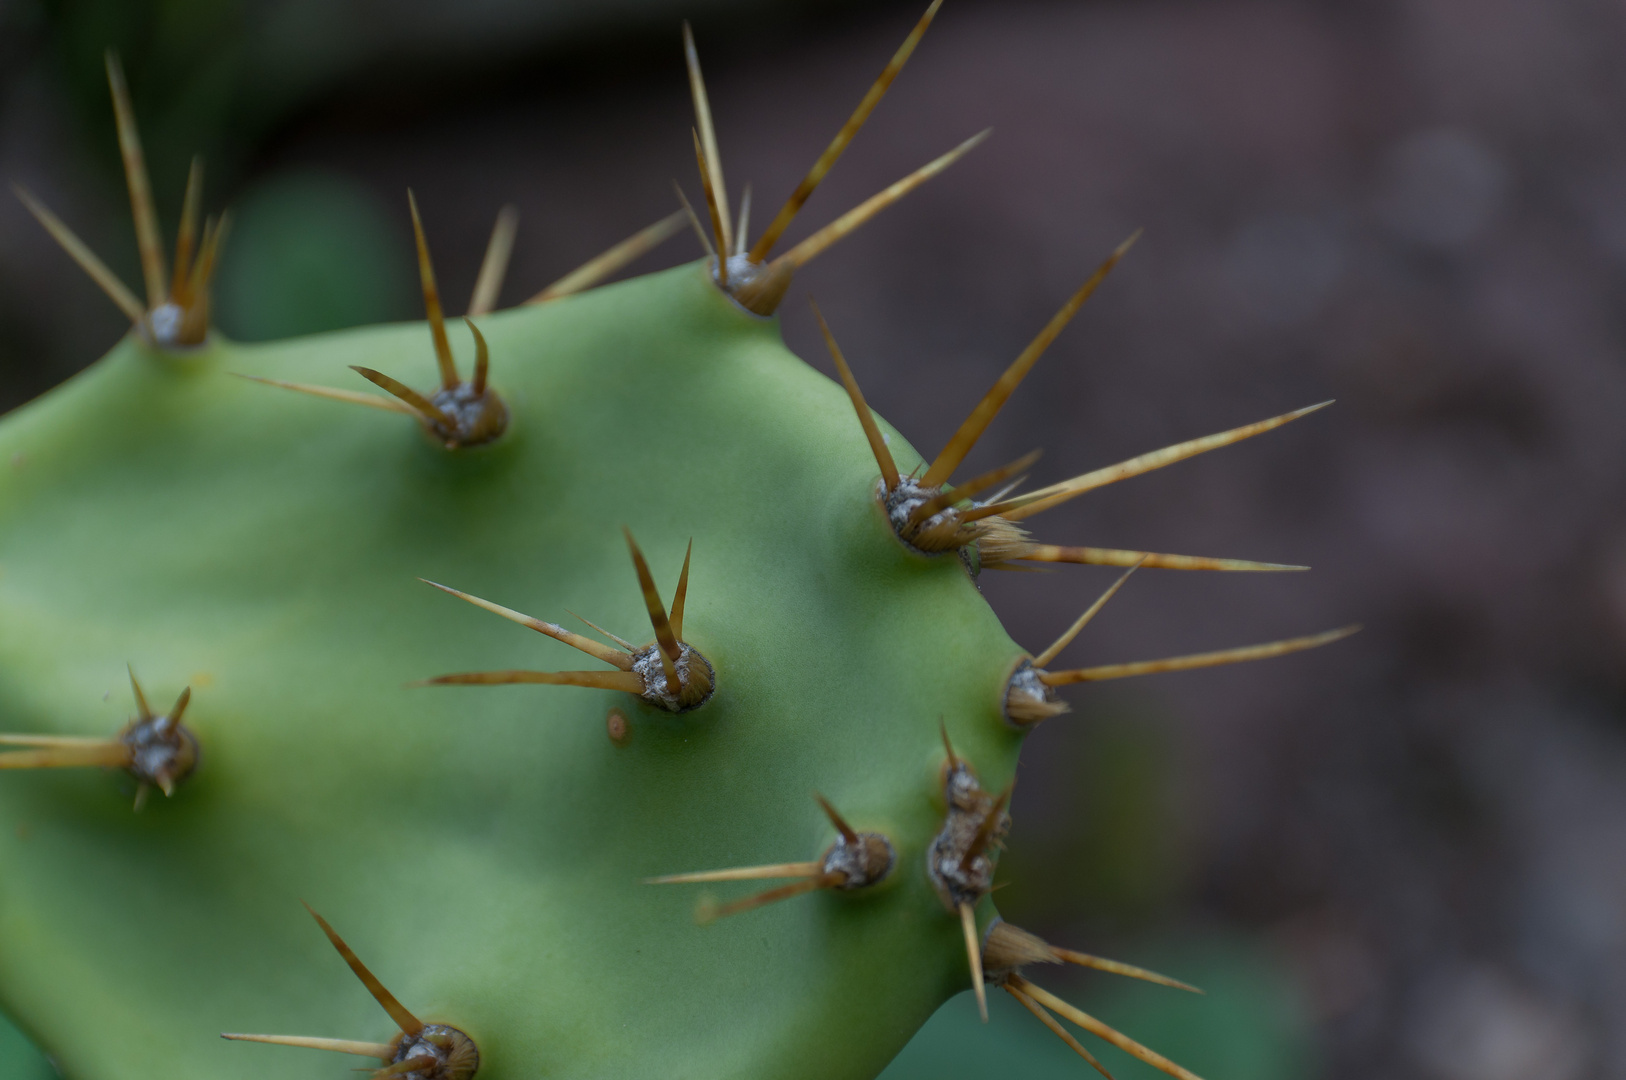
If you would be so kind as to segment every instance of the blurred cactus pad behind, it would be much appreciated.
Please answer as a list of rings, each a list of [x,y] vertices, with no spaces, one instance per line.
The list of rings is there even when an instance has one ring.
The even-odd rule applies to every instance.
[[[278,38],[256,39],[249,7],[176,12],[50,11],[31,29],[73,78],[96,26],[132,60],[130,84],[104,55],[121,118],[84,94],[86,141],[121,145],[138,239],[101,241],[124,211],[28,174],[23,202],[113,300],[62,336],[71,343],[120,310],[131,329],[99,362],[0,422],[0,595],[10,613],[0,638],[0,971],[0,1077],[35,1078],[50,1069],[23,1031],[71,1078],[338,1076],[353,1053],[406,1080],[525,1076],[944,1077],[1013,1067],[1028,1075],[1296,1076],[1313,1067],[1306,1010],[1272,951],[1243,934],[1190,928],[1164,917],[1186,882],[1169,820],[1175,774],[1157,710],[1067,686],[1279,657],[1344,637],[1301,619],[1258,634],[1255,620],[1117,664],[1057,660],[1152,576],[1303,582],[1291,549],[1258,561],[1094,545],[1036,515],[1090,492],[1276,430],[1320,406],[1229,417],[1225,429],[1149,440],[1112,466],[1043,465],[978,441],[1086,303],[1110,305],[1132,239],[1052,237],[1039,314],[948,393],[928,361],[847,339],[840,305],[826,301],[806,360],[784,345],[779,309],[804,317],[808,277],[943,183],[981,139],[971,124],[867,189],[819,187],[920,45],[938,7],[867,25],[866,75],[831,81],[832,121],[803,139],[812,170],[788,201],[726,173],[727,107],[665,5],[649,4],[627,48],[670,84],[687,210],[657,173],[625,213],[534,223],[539,246],[577,250],[537,275],[499,192],[468,236],[441,160],[407,207],[333,164],[278,164],[276,140],[353,81],[418,62],[435,20],[323,55],[260,94]],[[449,86],[506,30],[504,63],[546,49],[575,63],[603,48],[604,25],[562,7],[510,22],[493,8],[437,77]],[[981,589],[999,570],[1051,570],[1085,615],[1025,647],[1011,638]],[[1078,765],[1062,814],[1023,848],[1017,757],[1041,722]],[[861,387],[876,369],[909,372],[959,412],[926,455],[872,411]],[[998,866],[1045,928],[1077,926],[1181,980],[1054,945],[1004,922],[991,895]],[[906,307],[912,288],[851,260],[839,273],[881,302]],[[1027,977],[1057,963],[1106,973],[1054,996]],[[183,146],[188,125],[221,162],[205,185]],[[282,33],[314,36],[311,10],[271,5]],[[180,220],[159,249],[154,203]],[[1095,904],[1095,917],[1054,917],[1074,901]],[[805,13],[764,24],[794,34]]]

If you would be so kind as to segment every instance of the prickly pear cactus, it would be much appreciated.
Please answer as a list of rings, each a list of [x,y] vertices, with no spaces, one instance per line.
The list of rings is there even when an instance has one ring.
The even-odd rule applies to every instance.
[[[25,202],[131,317],[134,330],[91,370],[0,422],[0,783],[0,922],[0,1002],[72,1078],[342,1077],[341,1051],[407,1080],[525,1077],[873,1077],[942,1001],[967,986],[1003,988],[1094,1063],[1057,1015],[1179,1077],[1191,1074],[1035,986],[1023,967],[1064,961],[1184,984],[1050,944],[1000,921],[989,898],[1020,746],[1033,725],[1066,710],[1055,689],[1069,683],[1262,657],[1327,642],[1334,634],[1135,665],[1050,671],[1051,663],[1107,596],[1052,647],[1032,656],[1008,637],[976,587],[978,573],[1028,561],[1257,572],[1293,567],[1034,543],[1020,522],[1055,502],[1283,424],[1299,412],[1154,453],[1020,496],[1006,486],[1031,460],[950,486],[951,474],[1023,376],[1124,252],[1115,252],[995,383],[945,450],[929,462],[872,414],[832,336],[839,386],[784,349],[773,314],[798,267],[970,148],[962,145],[773,259],[773,245],[895,77],[937,10],[934,3],[804,183],[753,246],[732,216],[693,41],[687,37],[706,223],[688,211],[710,254],[698,263],[587,291],[684,224],[684,213],[652,226],[515,310],[491,312],[515,232],[512,213],[501,216],[465,325],[447,325],[421,226],[417,229],[427,322],[236,346],[208,329],[208,287],[225,220],[199,227],[201,174],[189,186],[172,270],[166,267],[122,78],[109,62],[144,266],[145,301],[127,289],[32,195]]]

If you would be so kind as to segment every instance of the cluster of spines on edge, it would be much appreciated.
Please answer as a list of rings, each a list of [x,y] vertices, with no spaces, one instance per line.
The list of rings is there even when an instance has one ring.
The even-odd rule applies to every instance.
[[[1005,719],[1022,730],[1067,710],[1054,688],[1075,683],[1263,659],[1325,644],[1355,631],[1354,627],[1247,647],[1141,662],[1052,671],[1046,668],[1140,567],[1229,571],[1296,571],[1305,567],[1242,560],[1035,543],[1020,522],[1084,493],[1274,429],[1322,407],[1326,402],[1149,453],[1020,495],[1014,494],[1039,452],[952,486],[948,481],[1028,372],[1135,241],[1133,235],[1106,259],[992,386],[937,457],[918,475],[900,473],[846,360],[817,307],[813,309],[879,469],[874,495],[902,546],[926,558],[957,553],[970,572],[1063,562],[1123,566],[1126,571],[1050,647],[1017,663],[998,706]],[[968,152],[989,133],[980,133],[844,214],[774,259],[772,249],[879,102],[930,25],[943,0],[934,0],[849,118],[754,244],[748,242],[750,188],[733,220],[708,98],[692,33],[684,23],[684,46],[696,116],[693,140],[708,222],[703,223],[679,187],[683,209],[647,227],[531,297],[526,304],[549,302],[599,284],[691,222],[708,256],[712,281],[743,308],[763,317],[775,313],[797,269]],[[1107,1071],[1057,1020],[1054,1013],[1174,1077],[1196,1080],[1193,1074],[1031,983],[1021,970],[1035,963],[1072,963],[1194,991],[1186,984],[1134,967],[1051,945],[996,918],[979,937],[974,911],[993,888],[994,856],[1009,825],[1010,787],[994,795],[982,788],[971,765],[956,753],[944,730],[943,825],[928,847],[926,872],[945,909],[961,926],[978,1007],[986,1020],[985,984],[1003,988],[1098,1070]],[[169,352],[203,345],[209,335],[209,286],[226,228],[225,214],[199,225],[202,169],[195,160],[187,182],[172,275],[165,268],[153,202],[125,81],[115,55],[107,63],[147,295],[144,304],[44,205],[19,187],[24,204],[127,315],[144,341]],[[425,307],[441,383],[425,394],[373,368],[354,369],[390,396],[245,376],[290,390],[410,416],[449,451],[500,439],[508,423],[508,408],[491,384],[489,350],[474,320],[494,310],[514,241],[518,214],[505,206],[497,218],[465,317],[477,349],[470,379],[458,373],[416,200],[408,193]],[[718,672],[682,635],[692,542],[669,609],[629,531],[625,537],[656,640],[640,648],[582,619],[614,646],[443,585],[429,584],[606,662],[613,670],[472,672],[434,677],[419,685],[553,684],[617,690],[676,713],[702,707],[714,690]],[[198,739],[182,723],[190,688],[166,714],[153,714],[132,671],[138,715],[112,739],[1,734],[0,769],[87,766],[125,769],[138,780],[137,808],[151,785],[171,794],[199,763]],[[838,836],[816,859],[654,877],[651,885],[778,879],[790,882],[725,904],[703,896],[696,919],[705,922],[819,890],[860,891],[874,887],[896,870],[896,848],[886,834],[856,829],[823,796],[815,796]],[[479,1067],[479,1051],[464,1031],[447,1024],[425,1024],[400,1003],[314,910],[323,932],[401,1031],[389,1044],[320,1037],[228,1034],[225,1038],[345,1052],[382,1061],[374,1076],[422,1080],[467,1080]],[[610,738],[623,742],[629,733],[624,713],[610,711]]]

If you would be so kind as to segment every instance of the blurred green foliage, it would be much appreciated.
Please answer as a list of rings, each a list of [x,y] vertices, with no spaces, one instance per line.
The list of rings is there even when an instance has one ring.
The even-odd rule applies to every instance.
[[[103,55],[110,48],[118,51],[127,74],[149,164],[157,191],[180,190],[191,155],[204,153],[216,177],[231,177],[269,127],[290,104],[282,84],[262,85],[248,59],[255,41],[244,33],[244,0],[54,0],[37,4],[39,41],[59,74],[58,85],[81,123],[84,149],[100,162],[109,180],[119,178],[120,164],[107,90]]]
[[[7,1019],[4,1014],[0,1014],[0,1080],[55,1080],[56,1072],[46,1060]]]
[[[400,225],[404,211],[391,217],[373,193],[339,175],[313,171],[277,175],[251,188],[236,202],[215,294],[217,325],[229,338],[258,341],[418,317],[414,300],[417,288],[411,241]]]
[[[570,50],[613,39],[622,58],[658,39],[661,56],[672,56],[677,20],[727,13],[723,26],[749,20],[761,25],[848,4],[853,0],[645,0],[484,0],[477,4],[375,4],[362,0],[12,0],[0,4],[0,60],[10,51],[47,58],[85,134],[84,149],[101,161],[110,183],[119,170],[102,60],[107,49],[118,50],[126,70],[156,190],[180,190],[191,155],[204,154],[214,175],[229,189],[277,129],[332,95],[420,94],[430,84],[520,70],[533,71],[537,52],[550,52],[554,68]]]
[[[1095,972],[1081,977],[1045,965],[1029,968],[1026,975],[1101,1020],[1209,1080],[1311,1080],[1319,1071],[1306,1015],[1293,982],[1265,948],[1239,939],[1204,938],[1166,941],[1137,949],[1125,959],[1190,981],[1206,990],[1204,997]],[[990,993],[990,1024],[980,1024],[973,997],[968,990],[944,1005],[881,1076],[880,1080],[976,1080],[1011,1076],[1029,1080],[1083,1080],[1099,1075],[1005,992]],[[1161,1073],[1101,1041],[1074,1030],[1117,1080],[1163,1080]]]
[[[1022,827],[1002,860],[999,878],[1013,886],[999,895],[1000,906],[1017,924],[1052,925],[1076,921],[1084,912],[1093,923],[1120,929],[1151,925],[1166,914],[1185,885],[1183,852],[1176,802],[1178,779],[1171,754],[1174,743],[1160,717],[1130,698],[1118,704],[1104,703],[1093,707],[1086,723],[1059,724],[1045,734],[1053,741],[1046,753],[1069,763],[1063,772],[1074,779],[1065,789],[1044,791],[1038,810],[1024,808],[1018,792],[1017,815]]]

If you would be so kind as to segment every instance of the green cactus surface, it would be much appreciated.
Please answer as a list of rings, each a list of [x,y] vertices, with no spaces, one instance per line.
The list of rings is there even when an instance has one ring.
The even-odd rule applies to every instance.
[[[1193,1075],[1027,981],[1024,966],[1070,962],[1191,990],[1159,975],[1055,947],[998,919],[989,896],[1023,737],[1065,707],[1054,688],[1078,682],[1272,656],[1332,640],[1342,632],[1170,660],[1053,672],[1046,667],[1124,578],[1052,647],[1033,657],[1011,640],[975,585],[980,570],[1025,561],[1276,571],[1286,566],[1034,544],[1018,521],[1095,487],[1269,430],[1309,410],[1193,441],[1017,497],[996,489],[1032,459],[950,486],[947,480],[1024,375],[1128,247],[1116,251],[1006,371],[942,454],[928,462],[872,414],[832,336],[839,385],[784,348],[775,311],[796,268],[975,144],[963,145],[771,261],[768,250],[925,32],[934,4],[799,192],[751,250],[734,236],[693,40],[688,44],[712,257],[659,273],[583,291],[682,226],[681,215],[657,223],[521,307],[492,313],[514,224],[502,214],[466,324],[447,326],[414,202],[426,320],[243,346],[209,331],[209,281],[225,222],[199,224],[198,170],[189,186],[173,278],[166,272],[122,77],[109,61],[143,257],[145,301],[115,281],[34,198],[24,200],[132,318],[133,332],[88,370],[0,423],[0,1006],[75,1080],[173,1080],[344,1075],[333,1049],[378,1061],[376,1076],[409,1080],[874,1078],[943,1001],[968,986],[1001,988],[1095,1064],[1055,1016],[1181,1079]]]
[[[871,496],[875,470],[842,390],[782,348],[776,324],[742,312],[694,265],[486,319],[495,383],[516,413],[510,439],[451,455],[401,419],[265,389],[233,372],[322,383],[356,362],[425,381],[433,359],[421,323],[170,357],[129,339],[97,366],[0,425],[0,601],[12,614],[0,636],[5,713],[18,730],[103,735],[131,712],[126,661],[158,700],[193,685],[188,722],[204,746],[202,768],[177,796],[132,815],[128,792],[95,771],[44,771],[5,777],[0,807],[20,828],[0,835],[4,1002],[74,1076],[288,1076],[290,1051],[221,1043],[219,1031],[279,1029],[374,1038],[389,1024],[299,910],[300,897],[322,910],[408,1006],[471,1031],[491,1076],[792,1076],[823,1041],[841,1040],[831,1073],[871,1077],[966,975],[958,930],[919,869],[942,819],[938,717],[989,786],[1011,779],[1020,738],[1000,718],[1005,681],[1020,655],[956,559],[923,560],[898,546]],[[424,587],[428,576],[552,619],[573,611],[637,641],[649,624],[619,530],[627,524],[668,590],[694,537],[686,634],[718,669],[716,694],[702,709],[676,716],[617,691],[564,687],[408,688],[412,680],[455,669],[577,666],[569,649]],[[639,886],[642,877],[705,867],[815,859],[837,835],[811,796],[817,788],[857,827],[886,832],[906,869],[870,895],[823,895],[713,926],[694,926],[692,891]],[[622,746],[607,737],[606,715],[620,708],[631,726]]]

